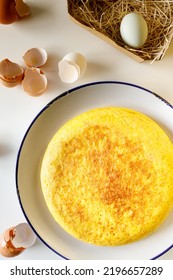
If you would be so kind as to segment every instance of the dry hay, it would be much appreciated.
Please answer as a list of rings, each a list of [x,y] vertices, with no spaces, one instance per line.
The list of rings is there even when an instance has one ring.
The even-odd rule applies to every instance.
[[[138,56],[144,60],[157,60],[162,59],[171,41],[173,34],[173,1],[163,0],[135,0],[137,1],[117,0],[113,1],[109,0],[68,0],[68,11],[71,16],[79,22],[84,25],[90,27],[90,28],[99,32],[109,38],[113,41],[118,45],[124,48]],[[120,24],[123,17],[130,12],[137,12],[141,14],[147,22],[149,30],[148,37],[146,42],[142,48],[136,50],[126,45],[123,41],[120,35]]]

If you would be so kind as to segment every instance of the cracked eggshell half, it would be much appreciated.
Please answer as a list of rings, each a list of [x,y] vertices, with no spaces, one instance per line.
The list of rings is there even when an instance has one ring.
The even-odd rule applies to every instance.
[[[13,231],[14,231],[14,227],[11,227],[3,232],[0,236],[0,253],[3,257],[10,258],[17,256],[25,250],[25,248],[15,248],[11,242],[14,236]]]
[[[87,66],[87,62],[85,57],[81,54],[77,52],[73,52],[64,56],[64,57],[58,64],[59,73],[60,79],[64,82],[68,83],[72,83],[76,81],[85,73]]]
[[[21,223],[17,225],[17,226],[9,228],[3,232],[0,236],[0,254],[5,257],[9,258],[17,256],[23,252],[26,249],[34,245],[34,244],[36,240],[36,236],[27,223]]]
[[[7,87],[11,87],[15,86],[22,81],[24,74],[24,69],[18,64],[13,62],[6,58],[0,62],[0,76],[1,84],[2,84]]]
[[[26,65],[30,67],[40,67],[44,65],[46,63],[47,59],[47,53],[45,49],[43,48],[32,48],[30,49],[24,54],[23,59]]]
[[[38,96],[40,95],[46,90],[47,86],[47,79],[43,71],[38,68],[31,67],[33,68],[27,68],[25,71],[24,78],[22,82],[22,86],[25,92],[30,95],[33,96]]]
[[[12,241],[12,243],[15,248],[19,248],[21,247],[25,248],[25,249],[30,247],[33,246],[36,240],[36,236],[31,229],[27,223],[19,223],[14,229],[14,235],[15,235]]]

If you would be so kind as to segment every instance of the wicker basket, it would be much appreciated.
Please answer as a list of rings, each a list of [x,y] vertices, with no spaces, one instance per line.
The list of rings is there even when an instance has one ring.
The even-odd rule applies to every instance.
[[[173,36],[173,1],[161,0],[138,0],[134,1],[120,0],[92,0],[67,0],[68,6],[68,13],[72,21],[96,35],[124,53],[131,57],[139,62],[146,60],[152,60],[152,62],[163,58],[169,46]],[[147,40],[143,46],[139,49],[134,49],[126,45],[123,41],[120,35],[120,24],[123,17],[128,13],[134,11],[140,13],[145,19],[148,25],[149,32]]]

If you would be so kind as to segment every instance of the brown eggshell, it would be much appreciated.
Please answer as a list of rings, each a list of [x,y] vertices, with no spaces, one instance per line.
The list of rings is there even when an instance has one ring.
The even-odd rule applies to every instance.
[[[0,254],[5,257],[9,258],[14,257],[22,253],[25,249],[26,248],[15,248],[11,242],[12,238],[14,237],[13,233],[14,227],[12,227],[4,231],[0,236]]]
[[[24,74],[24,70],[21,66],[16,63],[13,62],[6,58],[0,62],[0,76],[1,82],[4,86],[11,87],[15,86],[16,85],[22,81]]]
[[[33,68],[27,68],[25,71],[24,78],[22,82],[22,84],[24,91],[28,94],[32,96],[39,96],[46,90],[47,86],[47,79],[43,71],[38,68],[37,68],[31,67]]]
[[[30,67],[40,67],[44,65],[46,63],[47,59],[47,53],[45,49],[41,48],[33,48],[29,49],[24,55],[23,58],[26,65]]]

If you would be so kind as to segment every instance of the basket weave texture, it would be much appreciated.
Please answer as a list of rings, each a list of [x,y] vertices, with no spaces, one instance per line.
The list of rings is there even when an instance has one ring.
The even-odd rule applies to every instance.
[[[81,25],[92,31],[95,31],[112,41],[117,46],[124,49],[135,56],[139,57],[141,61],[146,60],[151,60],[153,61],[162,59],[164,57],[165,53],[169,46],[173,36],[173,0],[170,1],[166,0],[137,0],[135,1],[119,0],[68,0],[68,14]],[[149,31],[147,40],[143,46],[138,49],[134,49],[126,45],[123,41],[120,34],[120,24],[124,16],[131,12],[136,12],[141,14],[147,22]]]

